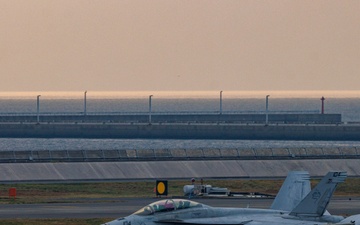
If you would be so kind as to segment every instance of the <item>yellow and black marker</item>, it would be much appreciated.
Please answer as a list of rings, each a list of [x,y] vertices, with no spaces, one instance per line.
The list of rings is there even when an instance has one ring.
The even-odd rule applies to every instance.
[[[167,196],[168,194],[168,185],[167,180],[157,180],[156,183],[156,195],[159,196]]]

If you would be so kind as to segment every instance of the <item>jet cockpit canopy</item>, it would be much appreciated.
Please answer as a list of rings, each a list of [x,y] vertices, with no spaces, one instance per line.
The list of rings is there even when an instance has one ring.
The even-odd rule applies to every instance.
[[[138,215],[143,216],[150,215],[156,213],[165,212],[190,208],[197,207],[201,207],[204,205],[203,204],[196,202],[188,200],[180,199],[165,199],[150,204],[133,213],[133,215]]]

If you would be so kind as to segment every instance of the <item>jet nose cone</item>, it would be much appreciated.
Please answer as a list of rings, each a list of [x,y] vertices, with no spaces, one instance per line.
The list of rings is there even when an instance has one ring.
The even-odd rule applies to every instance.
[[[100,225],[113,225],[115,224],[111,222],[113,221],[102,224]]]
[[[114,221],[107,222],[103,224],[100,225],[123,225],[123,223],[122,219],[118,219],[116,220],[112,220]]]

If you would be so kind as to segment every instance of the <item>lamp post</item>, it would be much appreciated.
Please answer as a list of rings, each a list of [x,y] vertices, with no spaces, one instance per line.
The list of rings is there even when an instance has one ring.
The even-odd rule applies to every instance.
[[[270,95],[267,95],[266,98],[266,119],[265,124],[268,125],[268,104],[269,106],[268,101]]]
[[[40,104],[40,96],[42,95],[37,95],[37,122],[38,124],[40,120],[39,119]]]
[[[224,91],[220,91],[220,110],[219,111],[221,116],[222,112],[222,92]]]
[[[152,106],[152,96],[154,95],[149,95],[149,124],[151,124],[151,120]]]
[[[325,99],[323,96],[320,100],[322,101],[321,112],[321,114],[324,114],[324,103]]]
[[[84,94],[84,116],[86,116],[87,112],[87,91],[85,91]]]

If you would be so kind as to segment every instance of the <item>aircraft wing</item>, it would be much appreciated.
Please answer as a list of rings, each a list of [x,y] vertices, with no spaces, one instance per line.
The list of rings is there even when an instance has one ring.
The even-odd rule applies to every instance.
[[[240,225],[244,225],[254,220],[240,221],[236,219],[224,218],[200,218],[198,219],[194,219],[176,220],[162,220],[156,221],[154,222],[161,223],[177,224],[196,225]]]

